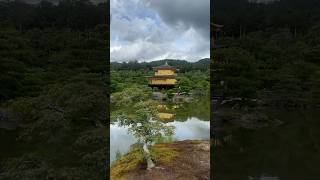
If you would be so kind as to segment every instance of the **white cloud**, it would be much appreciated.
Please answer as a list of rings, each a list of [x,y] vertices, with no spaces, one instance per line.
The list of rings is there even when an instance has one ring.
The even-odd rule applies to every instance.
[[[191,61],[197,60],[201,58],[206,58],[210,56],[210,49],[209,28],[206,27],[206,23],[194,22],[195,19],[199,19],[201,14],[207,14],[205,13],[190,13],[190,16],[184,13],[178,15],[172,19],[179,19],[171,22],[179,22],[177,23],[170,23],[171,21],[165,20],[160,10],[153,8],[153,1],[141,0],[111,0],[111,46],[110,50],[111,56],[111,61],[130,61],[132,60],[147,61],[157,60],[166,58],[179,59],[183,59]],[[182,9],[189,1],[179,1]],[[205,19],[209,19],[209,11],[206,17],[202,17]],[[204,6],[198,6],[197,11],[202,10],[198,7],[206,7]],[[188,17],[182,17],[183,14]],[[208,0],[200,0],[203,1],[210,1]],[[198,17],[192,17],[192,15],[196,16]],[[175,2],[175,8],[177,5]],[[209,27],[209,21],[207,25]],[[204,24],[203,28],[201,24]]]

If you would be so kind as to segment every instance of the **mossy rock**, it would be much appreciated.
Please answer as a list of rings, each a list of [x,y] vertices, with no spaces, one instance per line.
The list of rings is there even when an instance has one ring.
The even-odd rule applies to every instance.
[[[140,167],[144,162],[143,153],[141,148],[135,147],[137,148],[133,148],[130,152],[125,155],[124,155],[114,162],[112,163],[110,171],[110,178],[113,179],[123,179],[122,175],[128,172],[133,171]]]
[[[143,155],[143,151],[141,147],[136,147],[132,149],[131,148],[130,152],[124,155],[117,160],[111,165],[110,178],[113,179],[126,179],[126,174],[130,172],[131,171],[137,171],[142,169],[146,169],[146,163]],[[155,144],[151,149],[151,155],[156,165],[167,164],[169,164],[174,158],[178,156],[179,152],[179,151],[170,145],[170,143],[158,143],[160,144]]]

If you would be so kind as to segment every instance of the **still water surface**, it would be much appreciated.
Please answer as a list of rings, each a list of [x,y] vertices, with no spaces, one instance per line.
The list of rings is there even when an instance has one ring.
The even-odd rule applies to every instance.
[[[210,137],[210,122],[196,117],[188,117],[183,122],[180,118],[179,121],[175,120],[173,122],[169,122],[168,125],[171,125],[175,127],[174,134],[172,137],[173,141],[190,140],[208,140]],[[113,162],[115,160],[117,151],[123,154],[127,153],[131,145],[137,142],[137,140],[134,136],[129,133],[127,127],[121,127],[116,123],[110,125],[110,162]]]
[[[221,133],[222,137],[218,137],[222,144],[212,150],[215,166],[213,175],[213,179],[230,180],[316,180],[320,180],[320,111],[316,110],[286,110],[270,109],[265,112],[269,117],[277,119],[284,123],[279,126],[272,126],[254,130],[250,130],[242,128],[226,125],[219,128],[224,131]]]

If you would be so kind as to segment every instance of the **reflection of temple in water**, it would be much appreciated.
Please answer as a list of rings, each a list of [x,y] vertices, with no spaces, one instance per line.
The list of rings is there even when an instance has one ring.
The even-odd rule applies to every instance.
[[[158,111],[159,111],[158,115],[161,120],[167,120],[165,121],[172,120],[175,116],[175,114],[167,111],[169,111],[169,110],[168,106],[163,104],[159,104],[157,107]]]
[[[174,116],[174,114],[170,113],[163,112],[159,112],[158,114],[160,119],[165,120],[171,120]]]

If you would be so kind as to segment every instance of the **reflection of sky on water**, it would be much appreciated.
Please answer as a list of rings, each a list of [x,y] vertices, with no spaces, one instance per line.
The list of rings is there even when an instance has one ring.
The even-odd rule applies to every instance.
[[[210,138],[210,130],[209,121],[202,121],[197,118],[191,117],[193,118],[188,118],[186,121],[182,122],[176,121],[168,123],[169,125],[173,125],[175,128],[175,130],[174,139],[180,141],[178,140],[197,139],[201,139],[201,140]]]
[[[210,121],[202,121],[197,118],[193,117],[190,118],[189,117],[186,121],[180,122],[182,121],[176,121],[168,123],[168,125],[173,125],[175,128],[175,134],[173,135],[173,139],[178,141],[181,140],[188,140],[186,139],[195,140],[205,140],[210,138]],[[117,123],[115,123],[110,125],[110,162],[114,161],[116,156],[116,152],[120,150],[121,154],[127,153],[130,147],[130,145],[134,144],[137,140],[132,135],[128,133],[128,129],[124,127],[119,127]]]
[[[125,127],[120,127],[119,128],[118,123],[115,123],[110,125],[110,161],[112,162],[116,157],[116,152],[120,150],[121,154],[127,153],[127,152],[130,147],[130,145],[136,142],[136,140],[132,135],[128,133],[128,129]]]

